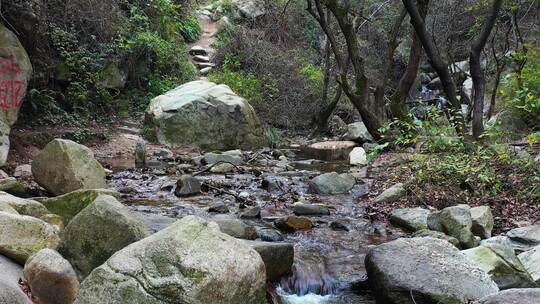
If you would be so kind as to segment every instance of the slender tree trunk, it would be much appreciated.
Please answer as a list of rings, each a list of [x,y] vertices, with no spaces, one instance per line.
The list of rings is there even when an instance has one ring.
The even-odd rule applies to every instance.
[[[473,110],[473,120],[472,125],[473,137],[478,140],[484,131],[483,121],[485,86],[485,77],[484,72],[481,66],[481,53],[485,46],[495,24],[499,12],[502,5],[502,0],[494,0],[488,16],[485,22],[484,27],[477,40],[474,41],[470,53],[470,64],[471,76],[473,80],[474,95]]]

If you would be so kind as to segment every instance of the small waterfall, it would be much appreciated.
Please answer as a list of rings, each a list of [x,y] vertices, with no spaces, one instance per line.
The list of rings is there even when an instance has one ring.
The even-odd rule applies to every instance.
[[[292,275],[289,276],[282,279],[280,286],[283,291],[289,294],[293,294],[303,296],[310,294],[321,295],[323,296],[337,294],[341,288],[339,282],[326,272],[326,268],[324,263],[310,263],[306,261],[297,260],[294,267]]]

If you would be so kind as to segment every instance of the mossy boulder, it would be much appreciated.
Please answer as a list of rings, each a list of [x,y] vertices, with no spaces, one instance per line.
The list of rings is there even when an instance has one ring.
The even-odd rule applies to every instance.
[[[477,239],[471,231],[473,223],[471,215],[471,208],[467,205],[458,205],[456,206],[449,207],[437,212],[431,213],[428,217],[428,229],[434,230],[442,232],[459,240],[462,248],[473,248],[479,244],[479,239]]]
[[[103,189],[90,189],[88,190],[84,189],[82,190],[77,190],[60,196],[40,199],[40,202],[52,213],[62,216],[65,226],[69,223],[72,218],[89,205],[100,195],[109,195],[119,199],[121,194],[113,190]]]
[[[249,149],[264,145],[263,128],[254,110],[247,100],[237,95],[227,85],[219,85],[206,81],[195,81],[187,83],[153,99],[147,109],[146,118],[147,128],[152,129],[160,143],[173,147],[178,147],[186,145],[191,145],[210,150],[223,150],[239,148]]]
[[[356,183],[356,179],[352,175],[344,173],[345,174],[339,174],[335,172],[330,172],[318,176],[314,178],[310,181],[309,186],[310,192],[320,194],[345,194],[353,188]]]
[[[84,146],[69,140],[55,139],[46,145],[46,146],[34,159],[32,163],[32,171],[34,178],[38,184],[54,195],[60,195],[81,189],[92,189],[107,188],[105,179],[106,175],[104,170],[100,163],[95,159],[91,150]]]
[[[107,304],[125,303],[136,304],[158,304],[173,303],[196,304],[266,304],[265,294],[266,276],[264,263],[259,254],[242,241],[220,232],[217,224],[192,216],[188,216],[168,227],[119,251],[94,271],[82,282],[79,296],[75,304],[92,304],[96,303]]]
[[[5,192],[0,192],[0,202],[8,205],[15,209],[19,214],[31,216],[39,218],[49,213],[50,213],[44,205],[37,201],[29,199],[23,199],[12,195]]]
[[[18,283],[19,280],[23,275],[22,267],[18,264],[11,260],[1,255],[0,256],[0,303],[5,304],[32,304],[32,301],[28,297],[23,291]]]
[[[144,225],[130,211],[113,197],[108,195],[100,195],[91,204],[76,215],[69,223],[66,227],[63,233],[59,251],[73,266],[80,277],[84,278],[95,268],[103,263],[116,252],[128,245],[148,236],[149,233]]]

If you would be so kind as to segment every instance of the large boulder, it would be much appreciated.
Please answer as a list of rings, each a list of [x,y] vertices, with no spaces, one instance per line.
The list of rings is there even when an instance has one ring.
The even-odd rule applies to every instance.
[[[234,0],[232,2],[238,16],[246,18],[253,19],[263,16],[266,14],[265,2],[261,0]]]
[[[0,166],[5,165],[9,149],[9,136],[12,126],[17,120],[19,110],[23,99],[25,95],[32,72],[32,67],[27,53],[14,33],[9,30],[0,22],[0,90],[2,93],[0,95]]]
[[[265,303],[265,287],[266,279],[265,266],[259,254],[242,241],[220,232],[218,226],[212,222],[207,222],[200,218],[189,216],[164,229],[119,251],[87,277],[83,282],[76,304],[114,304],[118,303],[147,304],[181,303],[190,304],[256,304]]]
[[[10,206],[17,211],[20,215],[26,215],[36,217],[41,217],[49,213],[46,207],[42,204],[34,200],[27,199],[23,199],[9,194],[5,192],[0,192],[0,203],[4,203]]]
[[[457,238],[463,248],[472,248],[478,245],[478,241],[475,237],[471,230],[472,226],[472,219],[470,210],[471,208],[467,205],[459,205],[455,206],[449,207],[437,212],[431,213],[428,217],[428,229],[439,231],[445,233],[450,236]]]
[[[371,142],[374,140],[372,136],[367,129],[367,128],[363,122],[357,122],[350,124],[347,126],[348,132],[347,130],[346,138],[349,140],[357,141],[362,143],[367,142]]]
[[[254,110],[248,101],[237,95],[227,86],[201,80],[187,83],[153,99],[147,110],[147,123],[154,131],[158,141],[172,147],[177,147],[185,145],[194,145],[204,149],[215,149],[222,150],[238,148],[244,148],[248,149],[263,145],[264,139],[261,124]]]
[[[407,192],[407,191],[404,184],[402,183],[397,183],[384,191],[374,199],[374,203],[388,203],[393,202],[399,199],[404,196]]]
[[[467,257],[483,269],[497,284],[500,290],[515,288],[529,288],[537,286],[530,275],[516,256],[509,240],[504,237],[498,237],[482,242],[481,246],[462,251]]]
[[[481,237],[482,239],[486,239],[491,237],[491,233],[493,229],[494,225],[494,219],[491,210],[490,206],[481,206],[475,207],[470,209],[472,220],[472,232],[477,236]]]
[[[339,174],[335,172],[331,172],[320,175],[314,178],[310,182],[309,186],[311,192],[321,194],[342,194],[346,193],[352,189],[356,183],[356,179],[352,175],[344,173],[345,174]]]
[[[480,302],[480,304],[538,304],[540,297],[540,288],[526,288],[522,289],[511,289],[499,292],[499,293],[485,297]]]
[[[497,285],[485,272],[469,260],[456,248],[448,242],[427,237],[421,238],[399,239],[370,249],[366,257],[365,262],[370,284],[376,299],[378,303],[392,304],[413,303],[419,304],[446,303],[461,303],[467,300],[476,300],[498,292]]]
[[[540,245],[540,224],[536,224],[536,225],[518,228],[511,230],[507,233],[508,238],[513,242],[514,247],[527,250],[539,245]]]
[[[56,249],[60,241],[57,229],[45,222],[39,219],[33,217],[3,212],[0,212],[0,253],[20,263],[24,263],[28,257],[42,249],[47,248]]]
[[[104,189],[81,189],[83,190],[78,190],[59,196],[48,198],[39,199],[40,202],[52,213],[62,216],[65,226],[69,223],[72,218],[89,205],[101,194],[112,196],[116,198],[120,198],[120,193],[112,190]]]
[[[24,276],[32,293],[33,297],[37,299],[40,304],[72,304],[75,300],[78,294],[79,288],[79,282],[75,272],[69,262],[62,257],[59,253],[51,249],[43,249],[30,257],[27,261],[24,267]]]
[[[259,253],[265,265],[266,269],[267,280],[272,281],[276,281],[292,271],[292,267],[294,260],[294,247],[292,243],[282,242],[272,242],[250,241],[245,241],[249,246]]]
[[[34,159],[32,163],[32,172],[36,182],[47,190],[55,195],[60,195],[81,189],[92,189],[107,188],[105,178],[106,174],[102,166],[95,158],[91,150],[84,146],[69,140],[55,139],[46,145],[46,146]]]
[[[407,208],[397,209],[392,212],[390,218],[391,222],[396,225],[412,231],[416,231],[420,230],[427,229],[427,219],[430,213],[430,211],[426,209],[417,207],[419,208]]]
[[[69,223],[66,227],[62,235],[62,239],[59,250],[62,255],[73,265],[79,276],[84,278],[95,268],[103,263],[116,252],[124,247],[145,237],[149,234],[145,226],[141,223],[137,217],[130,212],[128,208],[119,203],[114,197],[106,195],[101,195],[96,198],[94,202],[77,214]]]
[[[5,304],[32,304],[32,302],[24,292],[23,292],[18,283],[20,278],[22,278],[23,274],[22,267],[18,264],[7,258],[1,255],[0,256],[0,303]]]
[[[537,246],[532,249],[523,253],[519,254],[518,257],[521,262],[526,270],[530,274],[537,284],[540,284],[540,246]]]

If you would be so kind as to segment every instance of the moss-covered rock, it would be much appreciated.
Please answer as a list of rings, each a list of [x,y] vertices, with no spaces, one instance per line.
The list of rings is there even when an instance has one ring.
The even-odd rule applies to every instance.
[[[10,206],[18,212],[18,214],[31,216],[39,218],[49,213],[50,213],[44,205],[37,201],[29,199],[23,199],[12,195],[5,192],[0,192],[0,203],[4,203]]]

